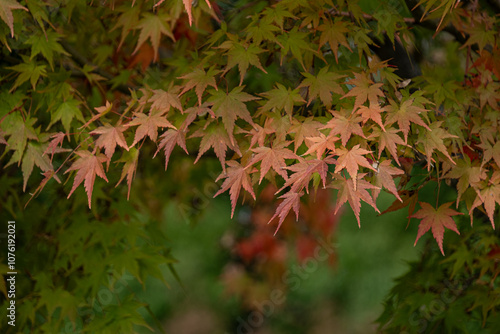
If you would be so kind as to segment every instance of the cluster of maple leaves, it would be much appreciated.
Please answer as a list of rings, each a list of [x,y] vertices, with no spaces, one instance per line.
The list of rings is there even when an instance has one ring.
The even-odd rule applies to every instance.
[[[370,32],[370,24],[378,24],[375,17],[363,13],[356,3],[321,1],[316,2],[284,0],[268,6],[252,16],[243,30],[231,33],[224,22],[206,40],[189,70],[176,77],[166,89],[145,87],[131,93],[122,104],[109,102],[84,115],[81,110],[81,100],[69,99],[52,111],[49,128],[59,122],[61,132],[45,133],[35,130],[37,119],[23,111],[29,100],[11,98],[11,110],[2,120],[0,142],[14,152],[8,165],[17,163],[22,165],[25,189],[35,164],[46,176],[34,193],[38,193],[51,178],[59,180],[60,172],[75,174],[69,196],[84,182],[89,208],[96,176],[108,181],[106,176],[112,161],[122,167],[120,182],[125,179],[130,189],[138,165],[141,148],[149,140],[157,145],[157,153],[164,152],[166,169],[177,145],[187,154],[194,153],[187,143],[198,141],[195,163],[211,149],[221,163],[221,189],[214,196],[229,191],[233,216],[242,188],[255,199],[256,191],[263,180],[278,185],[276,194],[282,200],[270,221],[278,220],[276,232],[291,211],[298,217],[301,198],[313,187],[338,189],[335,212],[348,201],[360,225],[360,202],[366,202],[378,212],[376,201],[381,190],[385,189],[396,197],[394,208],[409,206],[409,217],[421,219],[417,240],[430,229],[443,252],[443,235],[445,227],[459,233],[452,217],[461,213],[450,208],[452,202],[436,206],[420,201],[420,211],[414,212],[418,200],[411,174],[413,166],[423,163],[428,173],[427,181],[444,179],[457,184],[457,207],[464,201],[472,220],[474,208],[484,209],[493,227],[496,204],[500,204],[500,139],[498,135],[500,90],[498,20],[477,8],[473,11],[450,0],[431,11],[433,1],[425,2],[427,12],[441,15],[438,30],[450,25],[468,37],[463,49],[468,51],[467,81],[437,86],[430,77],[420,79],[418,89],[406,87],[388,64],[376,59],[369,48],[378,41]],[[118,10],[115,29],[122,29],[118,49],[135,31],[139,31],[134,53],[138,52],[143,44],[151,44],[156,62],[164,36],[176,40],[172,30],[181,16],[178,2],[159,1],[152,10],[141,12],[138,6]],[[34,66],[27,76],[25,68],[11,67],[20,74],[10,90],[16,91],[28,81],[33,91],[46,74],[44,68]],[[199,24],[204,11],[217,18],[210,1],[202,2],[195,9],[190,0],[183,0],[190,24]],[[249,88],[252,81],[266,81],[273,66],[282,69],[282,79],[271,89]],[[13,0],[0,0],[4,10],[1,17],[14,36],[12,9],[29,10]],[[398,17],[394,35],[400,40],[409,34],[408,18]],[[54,154],[66,154],[66,161],[55,171],[52,162]],[[64,147],[73,137],[78,145],[71,150]],[[42,50],[42,54],[52,67],[52,56]],[[73,88],[66,87],[72,96],[77,96]],[[116,159],[118,146],[123,153]]]

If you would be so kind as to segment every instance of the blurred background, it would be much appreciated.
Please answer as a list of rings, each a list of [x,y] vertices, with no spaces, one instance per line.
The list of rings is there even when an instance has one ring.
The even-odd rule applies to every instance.
[[[290,214],[274,237],[277,221],[268,222],[274,213],[276,204],[273,199],[276,188],[271,185],[265,186],[255,202],[238,205],[234,218],[230,220],[230,201],[228,196],[212,197],[219,188],[213,180],[199,179],[201,187],[183,189],[176,195],[183,199],[165,202],[158,211],[160,228],[167,237],[172,256],[178,261],[174,266],[177,277],[168,269],[163,270],[170,287],[165,286],[160,280],[149,278],[143,288],[138,282],[133,286],[138,298],[149,305],[152,313],[161,321],[166,333],[359,333],[375,333],[377,327],[372,323],[383,311],[382,301],[394,283],[394,279],[408,270],[407,261],[418,260],[423,240],[415,247],[413,245],[417,231],[417,224],[407,225],[407,208],[379,216],[369,205],[361,206],[361,229],[350,207],[346,204],[335,216],[334,211],[335,200],[327,190],[312,192],[307,201],[303,203],[298,221]],[[377,204],[381,211],[390,206],[395,197],[382,192]],[[143,315],[153,321],[147,310],[142,309]],[[145,329],[141,326],[141,333],[156,332]]]

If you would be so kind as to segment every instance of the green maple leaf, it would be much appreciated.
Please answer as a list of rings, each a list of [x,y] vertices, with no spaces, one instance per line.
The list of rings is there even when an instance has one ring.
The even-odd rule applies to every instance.
[[[0,18],[6,23],[9,28],[11,33],[11,37],[14,37],[14,25],[13,27],[14,21],[12,11],[13,10],[18,9],[22,9],[26,11],[28,11],[29,10],[25,7],[19,4],[17,1],[13,0],[0,0]]]
[[[300,32],[296,26],[291,31],[285,34],[278,36],[279,44],[283,46],[281,53],[281,65],[285,57],[289,52],[297,59],[305,71],[308,71],[303,61],[303,56],[307,55],[310,53],[315,53],[320,56],[316,51],[312,49],[308,41],[309,37],[308,33],[304,32]]]
[[[215,79],[215,75],[221,72],[217,70],[216,71],[214,66],[212,66],[206,72],[201,69],[196,69],[192,72],[178,78],[188,80],[183,86],[183,88],[179,95],[182,95],[186,92],[190,90],[194,87],[195,88],[195,92],[198,98],[198,102],[201,107],[202,103],[202,96],[207,87],[210,86],[217,90],[218,90]]]
[[[279,3],[276,5],[265,9],[263,13],[262,21],[266,23],[275,23],[282,31],[283,29],[283,25],[285,17],[286,18],[295,18],[295,16],[288,10],[286,6],[280,5]]]
[[[455,136],[450,134],[440,127],[443,122],[441,121],[430,123],[430,131],[427,132],[423,131],[419,133],[419,137],[416,143],[423,143],[425,152],[427,159],[427,166],[429,171],[431,165],[432,159],[432,153],[437,150],[445,155],[449,159],[452,164],[456,164],[448,153],[446,144],[444,145],[443,139],[450,138],[459,138]]]
[[[9,139],[7,141],[7,149],[15,151],[9,162],[6,166],[19,161],[23,155],[28,139],[38,140],[37,135],[33,127],[37,120],[36,118],[27,118],[25,121],[20,114],[16,113],[7,116],[4,120],[1,125],[5,136],[10,135]]]
[[[44,36],[38,34],[30,36],[26,42],[26,43],[31,45],[31,55],[30,60],[40,53],[47,59],[52,70],[54,69],[53,65],[53,61],[54,53],[57,53],[69,56],[69,55],[58,42],[60,35],[50,29]]]
[[[34,91],[40,77],[46,77],[46,65],[37,65],[35,61],[29,60],[24,57],[23,58],[25,62],[20,64],[15,65],[7,68],[15,71],[19,73],[19,75],[16,79],[10,91],[14,91],[18,87],[25,82],[29,80]]]
[[[329,20],[325,20],[323,24],[318,27],[318,30],[322,32],[320,36],[319,46],[322,46],[328,43],[335,57],[337,64],[338,62],[338,49],[339,45],[344,46],[352,52],[352,51],[346,38],[346,33],[350,31],[349,27],[347,22],[340,20],[342,19],[337,18],[334,23]]]
[[[154,60],[155,62],[157,60],[159,47],[161,38],[162,35],[166,35],[175,41],[174,36],[167,22],[172,19],[167,15],[156,15],[145,13],[143,17],[139,22],[136,28],[140,30],[140,33],[136,48],[132,54],[135,54],[146,40],[150,39],[153,48],[155,53]]]
[[[243,92],[244,86],[234,87],[234,89],[228,93],[221,91],[210,90],[211,97],[207,101],[212,105],[212,109],[216,117],[222,118],[223,123],[232,143],[234,144],[233,133],[236,119],[241,118],[253,126],[254,123],[245,103],[246,102],[259,99],[259,98]]]
[[[277,87],[271,91],[260,94],[268,98],[268,101],[263,105],[262,110],[265,111],[271,110],[273,109],[278,111],[283,110],[291,117],[293,113],[293,109],[294,105],[298,105],[302,104],[306,102],[301,96],[298,88],[294,89],[288,88],[281,84],[277,82]]]
[[[453,178],[458,179],[457,188],[458,195],[456,203],[457,209],[461,197],[469,187],[475,187],[478,183],[487,178],[486,169],[482,168],[479,164],[478,160],[471,162],[468,156],[464,155],[463,159],[458,160],[456,164],[444,177],[447,178]]]
[[[48,155],[44,155],[44,152],[48,146],[48,144],[42,144],[32,141],[27,144],[26,151],[22,160],[23,184],[23,191],[25,191],[28,180],[33,170],[34,165],[38,166],[43,172],[45,172],[54,169]]]
[[[247,41],[251,39],[255,45],[260,45],[263,40],[275,42],[277,41],[275,34],[275,32],[279,32],[281,30],[277,26],[273,25],[271,21],[267,20],[259,20],[257,21],[252,21],[249,27],[246,28]]]
[[[267,74],[267,72],[262,66],[259,59],[258,54],[264,52],[264,50],[253,44],[245,46],[240,43],[235,42],[231,41],[225,41],[219,48],[223,49],[227,49],[228,61],[227,70],[226,68],[225,72],[237,65],[240,73],[240,86],[242,85],[245,75],[250,64],[258,68]]]
[[[331,108],[332,104],[332,93],[335,93],[339,95],[345,95],[338,81],[340,79],[346,76],[344,75],[340,75],[329,71],[328,67],[323,67],[316,76],[306,72],[302,73],[305,78],[299,86],[300,87],[309,87],[308,106],[315,98],[319,97],[322,102],[326,107]]]
[[[61,121],[66,132],[69,133],[70,128],[72,120],[75,118],[83,123],[85,123],[83,116],[79,108],[80,102],[74,99],[72,99],[67,101],[60,104],[54,113],[52,113],[51,121],[46,129],[49,129],[56,121]]]

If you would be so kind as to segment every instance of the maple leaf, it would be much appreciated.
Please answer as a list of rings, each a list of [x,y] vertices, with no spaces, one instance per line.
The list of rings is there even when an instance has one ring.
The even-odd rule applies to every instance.
[[[309,105],[315,98],[319,97],[322,102],[326,107],[330,108],[332,105],[332,93],[335,93],[339,95],[344,95],[344,92],[340,85],[337,81],[340,79],[345,77],[345,75],[340,75],[329,71],[329,67],[323,67],[316,76],[315,76],[307,72],[301,73],[305,78],[302,82],[297,88],[308,87],[309,96],[307,105]]]
[[[295,25],[289,33],[278,36],[279,45],[282,46],[280,64],[282,65],[284,59],[290,51],[297,60],[298,60],[304,70],[307,71],[307,68],[304,64],[303,60],[303,56],[311,53],[315,54],[319,57],[323,57],[319,53],[312,49],[310,43],[308,42],[309,38],[307,32],[298,31],[298,27]]]
[[[182,105],[177,93],[178,87],[176,86],[169,89],[171,91],[166,91],[158,89],[159,90],[153,90],[153,95],[149,98],[148,102],[152,102],[151,109],[154,110],[160,111],[160,115],[162,115],[169,112],[171,107],[173,107],[183,112]]]
[[[182,0],[185,7],[186,11],[187,12],[190,26],[192,25],[193,21],[192,8],[192,4],[197,0]],[[212,8],[211,4],[209,0],[205,0],[209,8]],[[160,0],[159,2],[155,4],[155,7],[161,4],[165,0]]]
[[[74,180],[73,186],[67,198],[69,198],[79,185],[84,181],[84,186],[87,193],[89,208],[91,208],[91,198],[96,175],[97,175],[108,182],[108,181],[103,168],[102,163],[108,160],[105,155],[100,153],[96,155],[86,150],[79,150],[74,153],[80,157],[72,165],[72,166],[65,171],[65,174],[71,171],[77,171]]]
[[[357,178],[357,174],[360,166],[368,168],[374,171],[377,171],[371,165],[368,161],[363,155],[373,152],[360,148],[359,144],[354,146],[351,150],[341,147],[337,149],[336,153],[339,157],[338,158],[336,167],[334,172],[337,173],[345,168],[351,177],[354,181],[354,189],[356,190],[357,186],[356,182]]]
[[[331,188],[338,189],[339,193],[334,213],[336,215],[341,206],[348,201],[356,217],[358,223],[358,227],[360,227],[360,214],[361,200],[362,200],[370,205],[378,212],[380,212],[376,206],[375,202],[366,189],[379,189],[362,178],[367,174],[363,173],[356,176],[357,178],[356,183],[354,183],[352,178],[347,179],[337,174],[334,174],[335,180],[327,187]]]
[[[235,88],[229,93],[211,90],[209,94],[213,95],[207,100],[212,106],[212,110],[217,117],[221,117],[225,128],[229,136],[231,142],[234,146],[233,129],[234,131],[235,122],[238,117],[246,121],[253,126],[254,123],[245,103],[246,102],[259,99],[259,98],[243,92],[244,86],[240,86]]]
[[[355,112],[359,114],[360,114],[362,118],[362,123],[364,124],[370,119],[374,121],[376,123],[381,127],[383,131],[385,131],[385,127],[384,127],[381,115],[381,113],[386,111],[386,107],[381,107],[380,104],[371,104],[371,102],[369,107],[367,107],[363,105]]]
[[[421,209],[409,218],[415,218],[422,219],[419,225],[419,228],[416,240],[414,245],[416,245],[420,237],[432,228],[432,233],[439,246],[439,247],[444,257],[443,244],[443,236],[445,227],[456,232],[458,234],[460,234],[452,217],[456,215],[463,215],[461,213],[449,208],[452,202],[445,203],[436,209],[426,202],[419,202]]]
[[[284,86],[283,84],[277,83],[276,88],[270,91],[260,94],[268,98],[268,100],[262,107],[262,111],[275,110],[284,110],[291,118],[293,111],[293,107],[300,104],[305,103],[305,101],[300,94],[298,88],[293,90]]]
[[[366,138],[360,125],[361,117],[352,115],[348,118],[347,118],[338,112],[334,110],[330,111],[334,117],[321,129],[331,129],[329,135],[332,136],[340,133],[342,145],[345,146],[347,142],[353,133],[362,137],[362,138]]]
[[[215,197],[229,189],[229,192],[232,206],[231,217],[233,217],[238,198],[241,188],[245,189],[245,190],[251,194],[254,200],[256,198],[251,184],[250,173],[248,169],[249,166],[243,167],[238,161],[230,160],[226,162],[228,166],[227,171],[220,174],[216,181],[217,182],[220,178],[225,178],[220,190],[213,196]]]
[[[286,147],[290,145],[290,142],[282,142],[273,145],[273,147],[259,147],[251,150],[257,154],[249,161],[249,165],[252,165],[256,163],[261,162],[261,172],[259,182],[259,185],[271,167],[274,170],[286,180],[288,176],[285,169],[286,166],[285,159],[298,159],[298,156]]]
[[[343,99],[351,96],[355,97],[355,101],[353,111],[355,111],[368,100],[370,104],[377,105],[379,104],[378,99],[379,96],[383,97],[384,95],[380,88],[384,84],[380,83],[374,84],[372,80],[368,76],[366,73],[354,73],[355,78],[348,81],[347,84],[355,86],[346,94],[341,98]]]
[[[194,163],[196,163],[207,150],[212,147],[222,166],[223,170],[225,170],[225,160],[226,152],[228,147],[234,151],[241,156],[241,153],[237,145],[233,145],[227,133],[223,127],[217,124],[211,123],[205,129],[201,129],[195,132],[191,137],[202,137],[201,141],[198,155]]]
[[[192,72],[178,78],[188,80],[183,86],[182,90],[179,94],[179,96],[190,90],[194,87],[195,88],[195,92],[198,98],[198,102],[201,107],[202,103],[202,96],[207,87],[210,86],[217,90],[219,89],[216,84],[215,77],[221,71],[215,70],[214,66],[211,66],[206,73],[203,69],[196,69]]]
[[[470,186],[475,188],[479,182],[487,178],[486,170],[479,166],[478,167],[479,162],[477,160],[472,163],[467,155],[464,155],[463,159],[458,160],[456,165],[443,177],[446,178],[453,178],[458,179],[457,188],[457,198],[456,205],[457,209],[461,197]]]
[[[17,1],[13,0],[0,0],[0,18],[6,23],[10,30],[12,39],[14,36],[14,20],[12,12],[12,10],[18,9],[22,9],[26,11],[28,11],[29,10],[25,7],[19,4]]]
[[[275,236],[291,209],[295,212],[297,222],[298,221],[298,217],[300,205],[300,198],[305,194],[302,192],[293,192],[291,191],[279,197],[282,201],[277,208],[275,213],[269,221],[268,224],[272,221],[277,217],[279,217],[278,225],[274,234]]]
[[[256,143],[260,147],[264,146],[265,141],[268,135],[274,133],[275,131],[272,126],[273,124],[273,120],[271,119],[266,119],[265,123],[263,127],[257,124],[255,124],[253,128],[248,131],[244,131],[251,137],[250,148],[252,148]]]
[[[326,150],[330,150],[333,154],[336,151],[335,142],[340,139],[331,135],[327,136],[320,132],[320,135],[315,137],[307,137],[306,140],[313,144],[309,146],[309,149],[303,154],[305,155],[310,154],[316,152],[317,159],[320,159],[323,154],[324,154]]]
[[[51,116],[51,121],[46,129],[49,129],[56,121],[61,121],[66,132],[69,133],[72,120],[75,118],[81,122],[85,123],[83,116],[79,108],[80,102],[74,99],[72,99],[61,103],[56,110]]]
[[[267,71],[263,68],[259,59],[258,54],[263,53],[264,50],[253,44],[245,46],[240,43],[235,42],[231,41],[226,41],[218,47],[222,49],[227,49],[228,62],[226,70],[223,72],[225,73],[235,66],[237,65],[240,73],[240,81],[239,85],[241,86],[243,82],[246,73],[250,64],[258,68],[262,71],[267,74]]]
[[[315,120],[314,121],[314,117],[303,118],[299,117],[299,118],[292,118],[292,124],[289,128],[287,134],[294,134],[294,152],[296,153],[298,149],[304,141],[305,138],[310,137],[315,137],[319,136],[321,132],[318,129],[323,126],[323,124]]]
[[[163,116],[159,112],[154,113],[152,112],[148,115],[141,113],[135,114],[135,118],[124,126],[129,127],[139,125],[139,126],[136,130],[134,141],[130,147],[133,147],[138,142],[146,136],[148,136],[152,141],[156,142],[158,134],[158,128],[168,127],[171,128],[176,128]]]
[[[473,210],[480,205],[483,204],[489,219],[492,225],[493,229],[495,229],[494,218],[495,218],[494,214],[496,205],[496,203],[500,204],[500,178],[496,177],[496,180],[493,176],[490,180],[490,184],[485,187],[479,191],[478,189],[475,189],[478,196],[477,196],[472,205],[469,211],[469,214],[471,218],[471,224],[472,226],[473,214]]]
[[[112,110],[113,104],[108,101],[107,100],[104,106],[97,107],[93,108],[98,112],[97,115],[95,115],[83,125],[80,127],[79,128],[79,129],[83,129],[87,127],[96,120],[100,118],[108,113]]]
[[[101,134],[95,142],[96,147],[105,149],[105,154],[108,159],[108,168],[109,166],[109,161],[112,157],[115,151],[117,145],[118,145],[124,148],[128,151],[129,149],[124,136],[123,133],[127,128],[126,126],[118,124],[117,126],[113,126],[107,123],[102,126],[90,132],[91,135],[96,134]]]
[[[328,164],[333,164],[335,160],[328,158],[321,160],[317,159],[307,160],[301,158],[298,163],[290,166],[286,167],[287,170],[294,172],[286,181],[282,188],[279,189],[276,194],[280,192],[287,187],[291,186],[290,192],[299,192],[306,187],[306,192],[308,192],[308,185],[314,173],[318,173],[323,181],[323,187],[327,186],[326,185],[326,178],[328,170]]]
[[[44,156],[43,152],[46,150],[47,144],[42,144],[35,142],[31,141],[27,144],[25,153],[22,160],[23,184],[23,191],[25,191],[28,180],[33,170],[34,165],[38,166],[42,171],[42,172],[46,172],[54,169],[51,162],[47,156]]]
[[[132,54],[134,54],[139,50],[143,43],[145,43],[147,39],[150,39],[155,55],[153,61],[156,61],[158,57],[158,51],[162,34],[166,35],[175,41],[174,35],[173,34],[166,22],[172,19],[167,15],[156,15],[148,13],[145,13],[142,19],[138,23],[135,29],[139,29],[141,30],[137,44],[136,48]]]
[[[396,186],[394,182],[393,176],[400,175],[404,174],[404,171],[395,167],[391,166],[391,160],[384,160],[383,162],[379,163],[377,167],[376,166],[377,171],[374,176],[374,185],[380,188],[378,189],[374,189],[372,193],[375,201],[378,196],[381,188],[384,187],[390,192],[401,202],[404,202],[399,195]]]
[[[14,152],[10,160],[6,166],[20,161],[23,155],[28,139],[39,140],[33,126],[37,120],[36,118],[27,118],[24,121],[20,114],[16,113],[15,114],[11,114],[5,117],[1,125],[4,130],[4,135],[8,135],[10,136],[7,141],[7,146],[9,150],[13,150]]]
[[[188,155],[189,153],[186,146],[185,140],[186,132],[185,130],[179,130],[169,129],[159,138],[163,138],[162,139],[159,144],[158,148],[153,157],[155,157],[158,152],[162,149],[164,149],[165,157],[165,170],[167,170],[168,165],[170,156],[175,146],[176,145],[180,146]]]
[[[393,124],[391,123],[397,122],[400,130],[404,133],[404,142],[407,143],[408,134],[410,129],[410,122],[417,124],[423,127],[430,131],[430,129],[424,122],[419,115],[428,111],[425,109],[413,104],[414,99],[405,100],[399,107],[392,99],[388,108],[388,116],[386,120],[386,125]]]
[[[374,128],[372,133],[369,138],[378,138],[379,143],[378,154],[378,159],[380,159],[381,155],[385,148],[387,148],[389,152],[396,162],[400,165],[399,158],[397,152],[397,145],[402,145],[407,146],[401,137],[397,133],[401,131],[401,130],[392,127],[388,127],[384,132],[382,129]]]
[[[320,36],[319,46],[321,47],[327,43],[330,45],[330,48],[335,57],[337,63],[338,65],[338,49],[339,45],[343,45],[352,52],[352,51],[346,38],[346,34],[349,30],[348,23],[338,18],[333,23],[329,20],[324,20],[324,24],[320,25],[317,29],[322,32]]]
[[[483,149],[483,155],[482,166],[487,163],[493,158],[495,162],[498,167],[500,167],[500,141],[498,141],[493,145],[492,145],[487,141],[483,141],[477,146]]]
[[[448,138],[457,138],[459,137],[450,134],[440,127],[443,122],[441,121],[437,121],[430,124],[429,132],[421,132],[417,141],[417,143],[423,143],[425,152],[427,159],[427,169],[430,170],[431,163],[432,159],[432,153],[437,150],[445,155],[449,159],[452,164],[456,164],[448,153],[447,149],[443,142],[443,139]]]
[[[136,173],[139,154],[139,150],[134,147],[127,151],[124,151],[120,159],[116,161],[117,163],[122,162],[124,163],[121,175],[119,180],[115,187],[116,188],[122,181],[126,176],[127,180],[128,190],[127,196],[127,200],[129,199],[132,181]]]

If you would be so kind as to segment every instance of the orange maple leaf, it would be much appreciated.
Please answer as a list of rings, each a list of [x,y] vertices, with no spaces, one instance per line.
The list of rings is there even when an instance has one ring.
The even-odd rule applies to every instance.
[[[261,162],[261,172],[259,182],[259,185],[271,167],[274,170],[286,180],[288,177],[287,173],[285,169],[286,166],[285,159],[298,159],[298,156],[286,147],[290,145],[290,142],[282,142],[273,145],[273,147],[259,147],[251,150],[257,154],[251,159],[249,164],[252,165],[256,163]]]
[[[443,245],[444,229],[445,227],[454,231],[458,234],[460,234],[452,217],[456,215],[463,215],[461,213],[449,208],[452,202],[445,203],[436,209],[426,202],[419,202],[421,209],[409,218],[415,218],[422,219],[420,223],[416,240],[414,245],[416,245],[420,237],[430,229],[432,229],[432,233],[439,246],[439,247],[444,257]]]
[[[374,171],[377,171],[371,165],[368,161],[363,155],[373,152],[360,148],[360,144],[356,145],[350,150],[342,147],[337,149],[335,154],[339,156],[338,158],[336,167],[334,172],[337,173],[345,168],[351,177],[354,181],[354,188],[356,191],[357,185],[356,181],[357,179],[357,174],[360,166],[368,168]]]
[[[228,166],[227,171],[220,174],[216,181],[217,182],[220,178],[225,178],[220,190],[213,196],[215,197],[229,189],[229,191],[232,207],[231,218],[233,218],[234,213],[240,191],[242,187],[251,194],[254,200],[256,199],[251,183],[249,168],[250,165],[244,168],[238,161],[230,160],[226,162]]]
[[[420,114],[425,113],[429,110],[425,109],[413,104],[414,99],[408,99],[399,106],[393,101],[391,99],[388,109],[388,116],[386,120],[386,125],[393,124],[391,123],[397,122],[400,130],[404,133],[404,142],[407,143],[408,134],[410,130],[410,122],[417,124],[425,128],[430,131],[431,130],[423,120],[420,116]]]
[[[354,73],[355,78],[348,81],[347,84],[354,85],[355,87],[351,89],[348,93],[343,96],[342,99],[349,97],[355,97],[355,101],[353,111],[355,111],[368,100],[370,103],[370,105],[378,105],[378,98],[379,96],[383,97],[384,95],[380,88],[384,84],[380,83],[374,84],[372,80],[368,76],[366,73]]]
[[[77,171],[72,188],[67,198],[69,198],[79,185],[85,180],[84,185],[86,192],[87,192],[89,208],[91,208],[91,198],[96,175],[102,178],[108,182],[108,181],[103,168],[102,163],[108,160],[105,155],[100,153],[96,155],[86,150],[80,150],[75,152],[79,157],[64,174],[74,170]]]
[[[391,166],[391,160],[384,160],[383,162],[379,163],[377,167],[376,166],[377,171],[374,176],[374,185],[380,188],[374,189],[372,193],[375,201],[378,196],[381,188],[384,187],[390,192],[401,202],[404,202],[399,195],[393,178],[395,176],[404,174],[404,171],[395,167]]]
[[[330,111],[334,117],[321,129],[331,129],[329,135],[331,136],[339,134],[341,138],[342,145],[345,146],[353,133],[363,138],[366,138],[364,134],[360,125],[361,117],[353,115],[347,118],[343,115],[336,111]]]
[[[362,200],[370,205],[378,212],[380,212],[376,206],[375,202],[366,189],[377,189],[378,187],[374,186],[362,178],[367,174],[365,173],[356,175],[358,182],[354,183],[352,178],[346,179],[338,174],[334,174],[335,180],[327,187],[338,189],[339,192],[334,214],[336,214],[342,205],[348,201],[355,215],[360,228],[360,214],[361,200]]]

